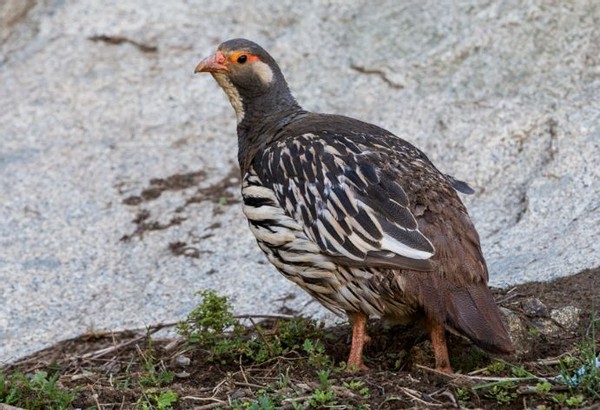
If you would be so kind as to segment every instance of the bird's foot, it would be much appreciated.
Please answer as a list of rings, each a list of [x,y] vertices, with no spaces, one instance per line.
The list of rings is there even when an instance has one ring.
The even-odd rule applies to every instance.
[[[366,371],[370,370],[368,366],[366,366],[362,360],[358,360],[357,362],[352,361],[350,358],[346,366],[345,371],[352,374],[355,373],[362,371]]]
[[[371,338],[366,333],[367,315],[360,313],[349,313],[349,317],[351,318],[353,327],[352,345],[347,365],[348,371],[353,372],[370,370],[364,363],[362,358],[364,345],[371,342]]]
[[[445,334],[445,328],[443,324],[432,319],[429,319],[428,324],[432,345],[434,352],[436,366],[436,370],[446,373],[451,374],[453,373],[450,363],[449,358]]]
[[[435,368],[437,371],[449,374],[453,374],[454,373],[452,369],[449,365],[445,365],[447,366],[436,366],[436,368]]]

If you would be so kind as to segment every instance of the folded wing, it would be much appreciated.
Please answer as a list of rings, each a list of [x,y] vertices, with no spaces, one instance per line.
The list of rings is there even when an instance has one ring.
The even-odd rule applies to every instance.
[[[333,258],[338,263],[350,266],[385,267],[426,271],[431,269],[430,259],[435,253],[433,245],[419,229],[415,217],[409,208],[409,202],[405,191],[391,172],[377,165],[383,160],[379,152],[376,159],[362,151],[351,141],[341,137],[328,142],[313,134],[306,134],[299,137],[288,139],[273,145],[263,152],[263,180],[270,183],[281,207],[304,227],[306,235],[319,246],[321,252]],[[274,170],[271,164],[278,164]]]

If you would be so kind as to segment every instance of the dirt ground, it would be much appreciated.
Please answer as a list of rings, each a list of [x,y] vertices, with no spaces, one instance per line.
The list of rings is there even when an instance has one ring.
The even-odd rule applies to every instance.
[[[181,339],[161,340],[150,336],[155,331],[171,324],[154,326],[147,331],[101,332],[86,334],[74,339],[60,342],[53,346],[9,365],[3,369],[4,375],[16,371],[31,373],[41,370],[60,372],[59,383],[65,389],[76,392],[73,408],[119,409],[138,408],[160,408],[157,398],[161,392],[176,392],[178,400],[171,405],[174,409],[249,408],[257,409],[282,408],[360,408],[383,409],[436,407],[491,408],[557,408],[600,406],[598,395],[582,393],[585,399],[565,405],[564,398],[578,394],[566,386],[554,383],[545,390],[536,386],[541,380],[555,376],[564,357],[581,357],[582,341],[591,340],[596,356],[600,343],[592,331],[591,323],[600,323],[596,311],[600,298],[600,268],[584,271],[577,275],[547,283],[530,283],[503,290],[494,290],[498,304],[529,320],[523,307],[532,297],[537,298],[550,310],[570,305],[581,309],[580,323],[571,331],[561,331],[552,336],[531,333],[531,338],[535,339],[532,350],[520,356],[500,358],[500,363],[461,338],[450,336],[449,345],[453,368],[458,374],[451,376],[435,373],[430,343],[418,329],[397,327],[387,328],[374,320],[368,327],[374,341],[366,348],[365,357],[370,370],[354,374],[332,370],[325,387],[318,375],[318,367],[302,356],[301,349],[257,364],[242,358],[232,361],[211,361],[207,351],[191,347]],[[347,359],[351,329],[344,325],[320,330],[324,335],[325,355],[334,360],[334,366]],[[270,319],[262,324],[263,332],[277,332],[278,320]],[[325,389],[331,391],[332,400],[320,402],[314,397]],[[164,380],[159,380],[161,374],[171,374]],[[534,381],[528,380],[529,375],[537,377]]]

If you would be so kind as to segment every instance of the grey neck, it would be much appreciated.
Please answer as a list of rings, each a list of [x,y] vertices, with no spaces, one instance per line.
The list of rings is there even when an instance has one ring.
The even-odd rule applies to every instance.
[[[244,104],[244,117],[237,127],[238,139],[238,159],[243,176],[247,171],[255,156],[261,149],[281,136],[281,131],[291,122],[299,116],[306,113],[297,103],[291,94],[286,89],[287,93],[275,96],[271,95],[266,95],[259,97],[251,98],[252,104]]]

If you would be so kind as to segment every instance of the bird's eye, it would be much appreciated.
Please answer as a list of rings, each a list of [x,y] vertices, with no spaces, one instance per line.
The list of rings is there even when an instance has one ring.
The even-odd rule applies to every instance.
[[[247,55],[241,55],[237,58],[237,62],[240,64],[244,64],[247,60]]]

